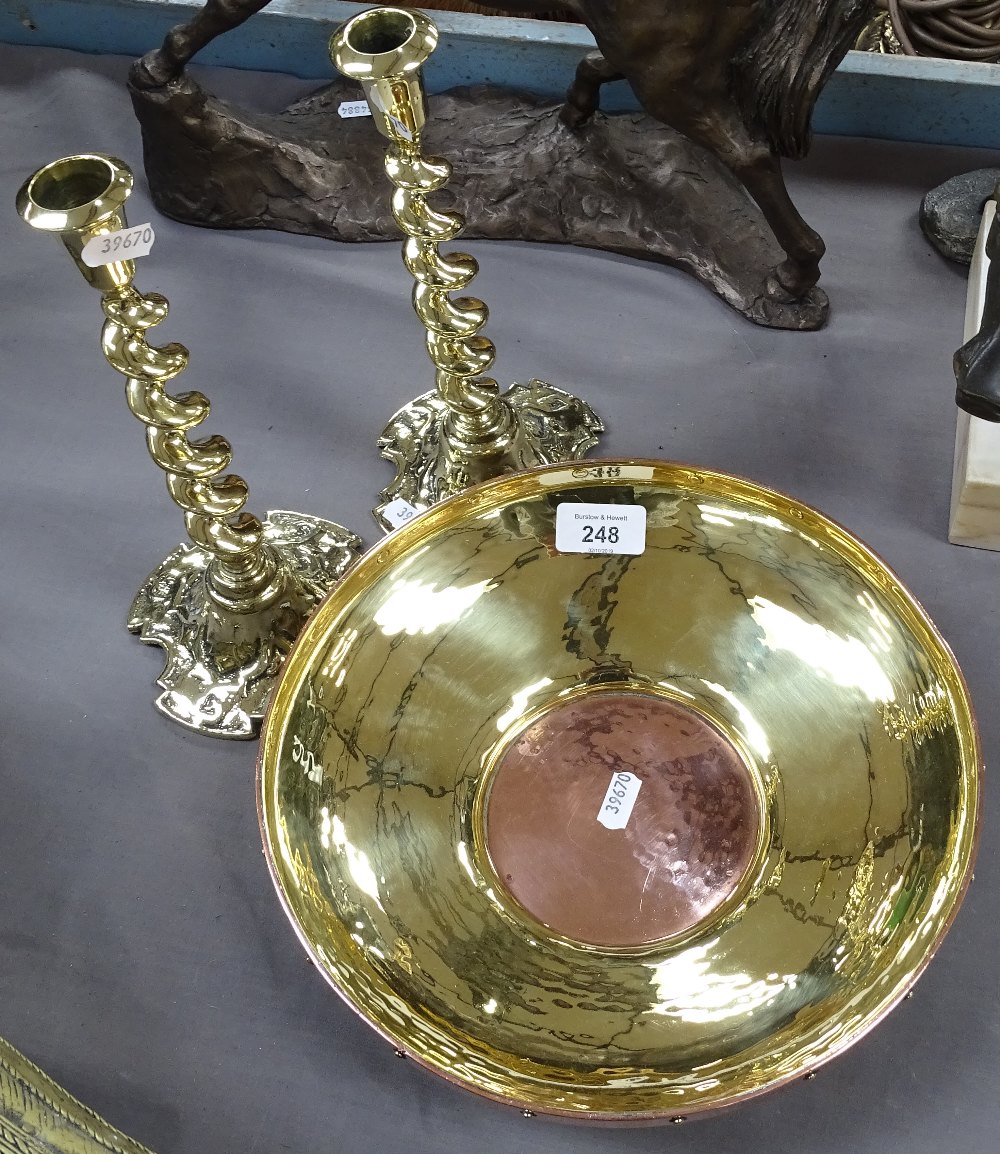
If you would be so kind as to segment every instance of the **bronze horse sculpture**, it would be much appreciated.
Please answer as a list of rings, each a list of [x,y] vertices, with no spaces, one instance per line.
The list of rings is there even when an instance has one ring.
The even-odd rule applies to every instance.
[[[808,150],[812,110],[822,87],[873,13],[876,0],[562,0],[562,4],[592,31],[599,50],[581,60],[560,117],[570,129],[580,129],[597,111],[602,84],[625,78],[647,113],[708,151],[736,177],[759,207],[785,258],[767,274],[762,294],[777,302],[825,302],[825,295],[815,288],[825,244],[817,232],[805,222],[790,199],[781,170],[782,157],[799,158]],[[268,0],[210,0],[190,21],[171,30],[161,47],[147,54],[133,70],[131,81],[136,88],[150,90],[171,83],[200,48],[266,6]],[[527,14],[552,11],[552,0],[502,0],[505,8]]]
[[[823,85],[872,15],[874,0],[562,0],[593,33],[599,49],[581,61],[563,109],[563,121],[573,129],[585,123],[598,108],[601,84],[622,78],[629,83],[644,110],[711,152],[738,178],[761,209],[787,259],[774,270],[769,292],[792,300],[804,296],[818,280],[824,241],[801,217],[788,195],[781,169],[781,157],[800,158],[808,150],[812,109]],[[528,12],[552,8],[545,0],[503,0],[506,8]]]

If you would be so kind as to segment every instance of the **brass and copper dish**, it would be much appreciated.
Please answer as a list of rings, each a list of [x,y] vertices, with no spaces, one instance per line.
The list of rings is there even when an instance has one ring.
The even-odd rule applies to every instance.
[[[679,1119],[743,1099],[811,1072],[862,1036],[904,995],[935,951],[964,893],[974,856],[980,785],[979,743],[962,675],[933,625],[884,564],[846,531],[796,501],[732,477],[663,463],[623,462],[551,466],[489,482],[433,508],[367,554],[322,604],[289,659],[266,722],[260,765],[261,822],[272,876],[299,937],[334,989],[400,1051],[469,1089],[524,1109],[597,1120]],[[558,552],[555,546],[556,508],[564,502],[643,506],[647,520],[645,552],[626,556]],[[629,773],[636,778],[625,823],[596,820]]]

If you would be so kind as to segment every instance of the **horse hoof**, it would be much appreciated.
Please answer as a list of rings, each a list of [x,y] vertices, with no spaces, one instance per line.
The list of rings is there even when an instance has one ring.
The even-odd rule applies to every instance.
[[[772,274],[766,280],[762,292],[751,301],[742,311],[753,322],[765,327],[799,331],[812,331],[823,327],[829,316],[829,299],[826,293],[816,286],[809,288],[803,295],[796,298]]]
[[[559,115],[560,122],[572,131],[576,131],[584,126],[591,120],[595,110],[581,108],[567,102],[562,105]]]

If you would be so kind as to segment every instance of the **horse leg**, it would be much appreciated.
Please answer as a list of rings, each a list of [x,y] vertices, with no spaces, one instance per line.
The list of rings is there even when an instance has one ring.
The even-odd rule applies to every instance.
[[[132,66],[129,79],[138,88],[147,89],[159,88],[178,78],[186,65],[196,53],[218,36],[240,25],[267,5],[271,0],[206,0],[205,4],[188,22],[176,25],[169,30],[161,46],[149,52]]]
[[[560,120],[570,129],[577,129],[587,122],[599,108],[600,92],[601,85],[607,82],[623,79],[623,75],[612,67],[600,52],[596,51],[588,54],[579,62],[573,82],[567,92],[566,99],[560,113]]]
[[[697,110],[674,105],[666,122],[709,150],[738,178],[758,207],[787,258],[772,270],[766,285],[767,295],[777,301],[788,302],[798,301],[808,294],[820,277],[820,261],[825,251],[823,239],[804,220],[791,200],[782,175],[780,159],[767,144],[752,138],[737,110],[730,104],[728,96],[717,91],[710,97],[701,99]]]
[[[784,294],[786,300],[798,300],[804,296],[820,279],[820,261],[825,252],[825,245],[819,234],[806,223],[791,200],[782,174],[780,158],[764,145],[759,145],[753,154],[740,163],[731,166],[734,173],[741,181],[761,210],[776,239],[786,254],[786,259],[772,270],[773,283],[769,285],[770,295],[780,298]]]

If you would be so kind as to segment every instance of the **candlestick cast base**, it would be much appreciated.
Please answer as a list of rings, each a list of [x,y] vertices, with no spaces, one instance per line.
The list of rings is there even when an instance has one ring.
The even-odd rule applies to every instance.
[[[475,483],[508,472],[514,472],[540,465],[583,458],[604,430],[603,422],[586,402],[569,393],[534,378],[527,384],[514,384],[500,399],[507,418],[505,431],[491,434],[486,451],[483,445],[461,439],[450,427],[450,410],[436,391],[428,392],[405,405],[392,418],[377,441],[380,454],[394,464],[398,473],[391,484],[382,491],[380,503],[372,510],[376,519],[386,532],[397,527],[383,515],[387,506],[400,497],[421,511]]]
[[[272,510],[263,521],[263,547],[275,562],[274,579],[268,590],[245,605],[224,603],[212,580],[213,555],[198,545],[181,544],[151,573],[131,604],[126,626],[145,643],[163,647],[167,663],[156,683],[164,690],[154,702],[159,710],[184,726],[210,736],[248,739],[256,736],[273,684],[286,654],[313,609],[356,558],[362,545],[357,535],[329,521],[293,512]]]

